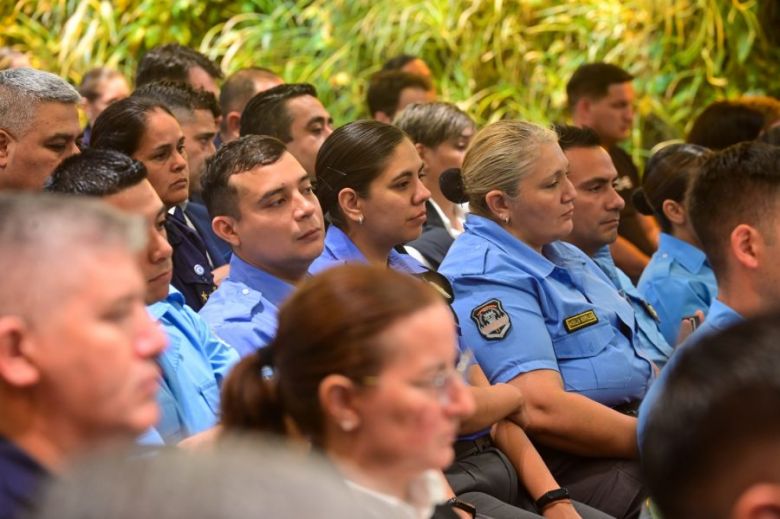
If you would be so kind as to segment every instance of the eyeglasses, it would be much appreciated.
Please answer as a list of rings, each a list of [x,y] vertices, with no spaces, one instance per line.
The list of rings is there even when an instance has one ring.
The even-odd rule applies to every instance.
[[[440,371],[428,379],[408,382],[411,386],[434,395],[441,405],[449,405],[452,401],[453,388],[460,382],[463,383],[466,379],[467,372],[473,361],[473,354],[470,349],[466,349],[460,356],[454,368]],[[361,385],[376,387],[379,383],[379,378],[376,376],[368,376],[361,379]]]

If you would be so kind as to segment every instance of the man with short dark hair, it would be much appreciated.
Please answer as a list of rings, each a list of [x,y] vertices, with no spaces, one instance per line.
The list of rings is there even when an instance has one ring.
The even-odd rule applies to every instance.
[[[390,70],[388,71],[381,71],[373,75],[370,80],[367,92],[367,105],[372,118],[381,122],[391,123],[396,113],[401,111],[406,106],[413,103],[423,103],[435,101],[436,95],[431,82],[429,78],[400,70]]]
[[[615,187],[618,174],[608,153],[601,145],[598,135],[592,129],[560,125],[555,128],[559,136],[559,143],[569,162],[569,179],[577,191],[577,197],[574,202],[573,231],[565,240],[575,245],[591,257],[625,299],[632,305],[636,319],[636,343],[640,351],[659,367],[664,365],[673,352],[673,348],[668,344],[659,327],[660,322],[657,312],[640,294],[634,284],[615,264],[609,246],[617,239],[620,214],[625,204]]]
[[[579,67],[566,85],[568,106],[575,125],[589,127],[598,134],[601,144],[609,153],[618,172],[616,188],[625,202],[619,227],[619,236],[612,248],[616,263],[634,280],[638,278],[656,247],[657,226],[652,218],[639,214],[633,206],[631,198],[633,192],[639,185],[639,173],[631,158],[618,144],[630,137],[634,118],[634,92],[632,84],[633,76],[621,68],[607,63],[589,63]]]
[[[217,98],[220,94],[218,82],[223,76],[222,71],[214,62],[198,51],[178,44],[168,44],[151,49],[144,55],[138,65],[136,73],[136,88],[154,81],[168,80],[185,82],[198,89],[209,91]]]
[[[145,233],[141,223],[97,202],[42,194],[0,193],[0,268],[5,275],[0,288],[0,410],[0,517],[16,517],[31,509],[43,479],[62,471],[75,457],[112,442],[128,441],[156,423],[160,414],[156,400],[159,372],[154,360],[165,347],[165,338],[144,308],[144,284],[134,255],[144,246]]]
[[[250,135],[224,145],[209,163],[204,178],[204,198],[213,220],[214,231],[233,247],[233,255],[230,261],[230,273],[200,311],[201,316],[210,324],[215,333],[238,350],[241,355],[247,355],[268,344],[276,333],[278,307],[306,275],[310,264],[322,253],[324,242],[324,222],[321,208],[312,188],[310,176],[280,140],[268,136]]]
[[[760,142],[749,142],[738,144],[712,154],[703,164],[699,175],[694,180],[688,197],[688,208],[690,219],[714,272],[718,287],[718,297],[711,305],[704,322],[679,349],[683,349],[712,333],[722,331],[750,317],[780,308],[780,178],[780,148]],[[676,363],[677,353],[648,393],[640,409],[638,426],[639,446],[643,456],[647,448],[644,438],[648,416],[657,406],[656,401],[666,383],[666,372]]]
[[[96,197],[121,210],[144,217],[149,240],[146,247],[138,257],[146,282],[145,300],[150,314],[161,323],[170,340],[169,348],[157,358],[162,375],[162,386],[158,396],[162,414],[151,436],[166,443],[174,443],[212,428],[218,420],[221,382],[238,359],[237,353],[211,333],[208,327],[192,309],[184,303],[184,298],[170,283],[172,276],[172,249],[167,240],[165,223],[167,214],[164,204],[147,179],[146,169],[143,164],[115,151],[88,149],[82,155],[65,160],[53,174],[47,189],[54,192]]]
[[[780,516],[780,417],[777,411],[780,404],[780,314],[770,314],[737,325],[720,333],[708,336],[677,354],[675,365],[666,368],[669,372],[655,409],[650,413],[646,427],[643,461],[644,473],[652,498],[665,519],[710,519],[714,518],[747,519],[774,518]]]
[[[251,67],[239,70],[228,77],[222,86],[219,101],[221,110],[223,115],[218,135],[215,143],[217,147],[236,139],[240,136],[240,125],[241,115],[250,99],[259,93],[284,83],[281,77],[270,70],[262,67]]]
[[[309,84],[283,84],[260,93],[253,97],[246,106],[241,116],[240,127],[240,135],[266,135],[274,137],[283,142],[287,149],[313,179],[317,153],[325,140],[333,131],[333,119],[319,100],[315,88]]]
[[[45,180],[62,160],[73,154],[78,153],[77,140],[81,132],[78,116],[77,105],[81,98],[74,88],[54,74],[28,68],[15,68],[0,71],[0,190],[41,190]]]

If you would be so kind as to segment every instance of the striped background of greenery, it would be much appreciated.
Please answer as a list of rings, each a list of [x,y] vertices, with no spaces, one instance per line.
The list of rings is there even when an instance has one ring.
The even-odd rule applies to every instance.
[[[366,79],[388,57],[402,52],[420,55],[432,66],[441,98],[457,102],[482,124],[504,117],[520,117],[541,122],[565,120],[565,81],[580,63],[602,59],[622,65],[636,76],[638,120],[631,146],[637,156],[662,139],[681,137],[697,112],[711,100],[747,93],[780,94],[780,9],[776,0],[338,0],[17,0],[2,0],[0,10],[0,45],[12,45],[31,53],[36,65],[78,82],[85,71],[101,63],[119,68],[132,77],[137,60],[149,47],[173,41],[197,48],[220,63],[226,73],[251,64],[274,68],[288,81],[313,82],[339,124],[365,115],[364,94]]]

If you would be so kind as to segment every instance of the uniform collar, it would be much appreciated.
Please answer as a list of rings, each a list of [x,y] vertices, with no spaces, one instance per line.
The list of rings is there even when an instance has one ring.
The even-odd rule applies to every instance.
[[[231,281],[243,284],[255,291],[274,305],[278,307],[289,295],[294,289],[293,285],[250,264],[239,258],[237,254],[233,254],[230,261],[230,272],[227,279]]]
[[[698,273],[707,262],[706,254],[700,249],[667,233],[660,233],[659,250],[667,253],[684,267],[688,272]]]
[[[599,268],[603,271],[619,291],[624,288],[622,285],[612,254],[608,245],[604,245],[603,247],[596,251],[592,258]]]
[[[184,297],[173,285],[169,285],[169,292],[165,299],[162,300],[147,306],[148,311],[154,320],[160,320],[168,310],[171,305],[180,307],[186,303]]]
[[[336,260],[341,261],[345,263],[356,262],[367,264],[368,260],[349,237],[340,229],[332,224],[328,229],[326,234],[324,246],[325,252]],[[414,274],[425,272],[427,269],[420,264],[410,256],[403,254],[391,249],[387,263],[389,267],[399,271]]]
[[[470,233],[479,236],[488,241],[508,255],[514,260],[522,265],[523,269],[539,278],[544,278],[550,275],[557,265],[552,261],[562,260],[555,247],[547,246],[543,247],[543,254],[540,254],[521,240],[517,238],[491,219],[473,214],[468,214],[466,218],[465,227]]]
[[[712,303],[706,317],[705,322],[709,324],[710,327],[716,330],[722,330],[744,320],[744,317],[742,316],[728,305],[716,298]]]

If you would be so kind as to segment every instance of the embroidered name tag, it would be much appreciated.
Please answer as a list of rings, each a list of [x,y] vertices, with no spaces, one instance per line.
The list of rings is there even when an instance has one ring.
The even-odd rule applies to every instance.
[[[504,338],[511,328],[511,322],[509,316],[498,299],[492,299],[474,308],[471,313],[471,317],[476,324],[481,335],[487,339],[492,340],[498,340]]]
[[[571,333],[582,328],[590,326],[598,323],[598,317],[592,309],[570,317],[569,317],[564,320],[564,325],[568,333]]]

